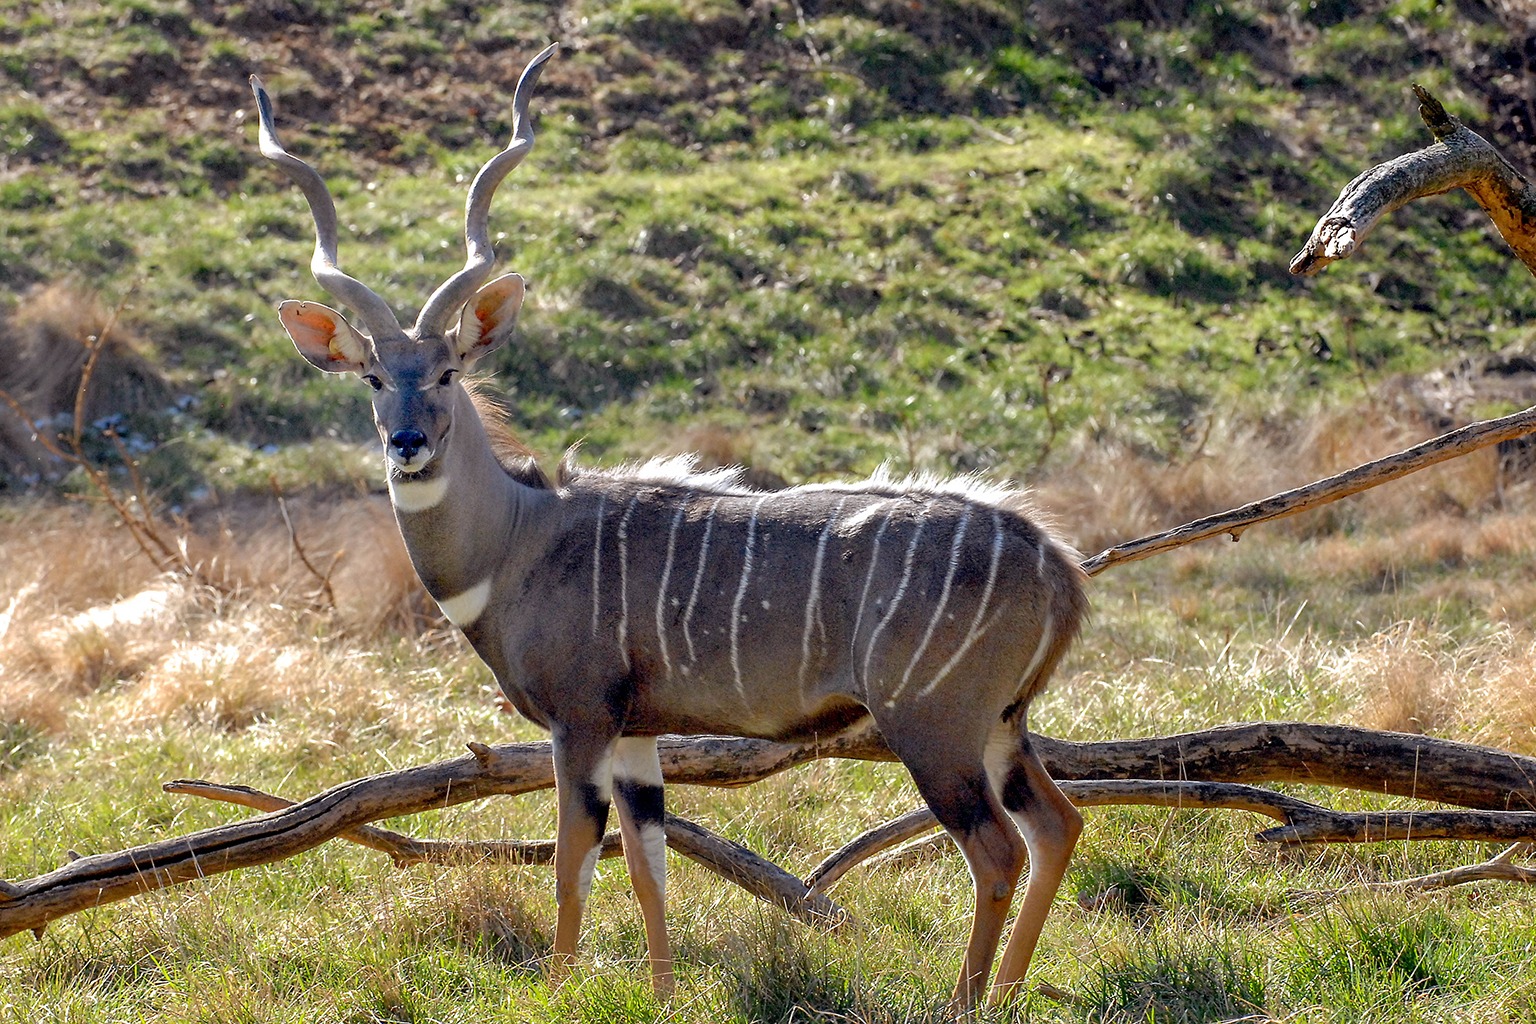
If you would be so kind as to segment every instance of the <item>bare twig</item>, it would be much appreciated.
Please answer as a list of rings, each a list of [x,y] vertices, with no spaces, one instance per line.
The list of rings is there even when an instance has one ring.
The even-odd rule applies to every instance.
[[[317,593],[324,598],[324,607],[334,613],[338,608],[337,599],[330,579],[342,557],[342,552],[333,553],[329,567],[323,573],[315,566],[301,542],[287,507],[286,501],[275,474],[269,474],[269,484],[276,501],[280,514],[288,533],[291,546],[303,566],[318,583]]]

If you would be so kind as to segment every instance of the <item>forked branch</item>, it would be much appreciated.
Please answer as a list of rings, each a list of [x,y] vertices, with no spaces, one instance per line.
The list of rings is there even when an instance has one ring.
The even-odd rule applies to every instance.
[[[547,742],[491,747],[475,743],[469,756],[347,782],[314,797],[250,819],[122,851],[79,858],[40,877],[0,885],[0,937],[44,927],[48,922],[75,912],[221,872],[282,860],[340,835],[409,860],[446,860],[479,853],[537,857],[530,847],[471,844],[416,846],[421,840],[398,841],[384,830],[362,828],[374,820],[438,809],[495,795],[516,795],[553,787],[552,760]],[[1193,783],[1309,782],[1410,796],[1479,809],[1536,808],[1536,758],[1428,737],[1331,726],[1260,723],[1166,737],[1082,744],[1037,736],[1036,747],[1052,774],[1063,780],[1097,780],[1099,802],[1148,802],[1147,791],[1105,784],[1107,779],[1166,779],[1163,799],[1192,804]],[[660,748],[668,783],[740,786],[822,757],[894,760],[877,734],[865,733],[816,744],[784,744],[718,737],[666,740]],[[804,920],[831,925],[842,919],[842,910],[793,875],[685,821],[667,822],[668,844]],[[170,783],[167,788],[262,807],[281,802],[265,794],[202,783]],[[1223,805],[1256,810],[1267,802],[1285,811],[1287,797],[1246,790],[1228,790]],[[1429,812],[1415,812],[1407,824],[1415,837],[1425,837]],[[1359,841],[1375,841],[1386,834],[1368,829]]]

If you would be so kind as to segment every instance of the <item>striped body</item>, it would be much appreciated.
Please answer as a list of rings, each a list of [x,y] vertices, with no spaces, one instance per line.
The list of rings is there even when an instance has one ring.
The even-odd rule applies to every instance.
[[[495,579],[503,598],[488,613],[462,625],[517,707],[541,723],[558,719],[571,682],[570,650],[581,650],[579,670],[608,697],[625,734],[718,733],[785,739],[837,732],[874,711],[878,720],[894,706],[922,706],[924,715],[954,714],[956,704],[1026,701],[1043,679],[1044,652],[1070,638],[1082,611],[1071,556],[1021,513],[1018,495],[972,487],[875,480],[864,484],[811,486],[772,493],[746,491],[716,474],[691,479],[675,461],[626,472],[580,472],[557,493],[558,523],[542,557],[521,569],[521,579]],[[975,678],[973,665],[989,665],[985,695],[942,684],[952,677]],[[529,613],[553,607],[563,609],[560,616]]]

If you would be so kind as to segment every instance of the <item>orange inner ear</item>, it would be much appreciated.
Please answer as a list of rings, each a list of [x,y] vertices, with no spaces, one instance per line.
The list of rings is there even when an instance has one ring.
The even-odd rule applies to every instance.
[[[343,355],[337,350],[338,332],[336,322],[325,310],[306,305],[289,314],[298,326],[311,333],[311,341],[317,345],[323,342],[335,357]]]

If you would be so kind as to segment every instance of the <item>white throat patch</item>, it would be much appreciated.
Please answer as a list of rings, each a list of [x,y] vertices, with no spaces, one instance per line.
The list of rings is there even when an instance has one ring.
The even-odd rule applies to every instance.
[[[461,628],[466,628],[479,618],[487,605],[491,590],[491,579],[487,578],[480,583],[457,595],[436,601],[444,615],[455,625]]]
[[[423,480],[397,478],[392,474],[388,480],[388,487],[393,505],[397,510],[407,513],[421,512],[436,506],[443,500],[448,489],[449,479],[446,474]]]

